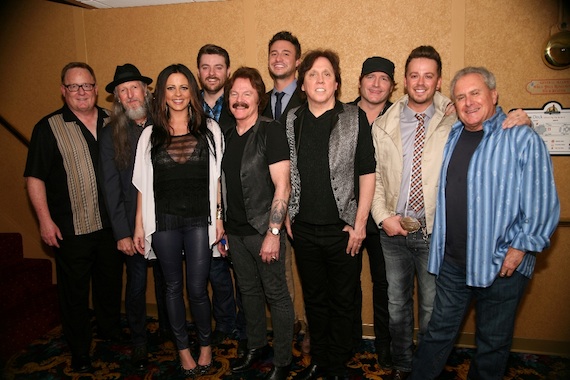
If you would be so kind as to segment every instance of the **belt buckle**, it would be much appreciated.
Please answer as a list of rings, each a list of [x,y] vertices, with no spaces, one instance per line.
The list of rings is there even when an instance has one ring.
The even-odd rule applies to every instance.
[[[400,219],[400,224],[403,229],[410,233],[414,233],[420,230],[421,226],[421,224],[417,218],[414,218],[409,216],[405,216]]]

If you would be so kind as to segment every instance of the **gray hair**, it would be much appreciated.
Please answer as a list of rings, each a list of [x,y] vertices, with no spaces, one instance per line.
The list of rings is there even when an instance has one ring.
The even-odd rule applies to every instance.
[[[115,163],[118,169],[122,170],[128,167],[132,162],[134,152],[132,152],[129,140],[129,130],[131,121],[127,114],[123,106],[119,101],[119,96],[115,87],[114,94],[113,110],[108,128],[109,127],[113,128],[112,132],[113,136],[113,142],[115,153]],[[147,84],[141,81],[140,84],[145,90],[144,91],[145,98],[144,99],[143,107],[146,111],[146,115],[149,116],[151,111],[153,97],[148,88]]]
[[[478,74],[482,77],[484,82],[489,89],[490,90],[496,90],[496,80],[494,74],[492,73],[484,67],[476,67],[470,66],[462,69],[457,72],[453,78],[450,84],[450,94],[452,99],[455,100],[454,92],[457,81],[464,76],[471,74]]]

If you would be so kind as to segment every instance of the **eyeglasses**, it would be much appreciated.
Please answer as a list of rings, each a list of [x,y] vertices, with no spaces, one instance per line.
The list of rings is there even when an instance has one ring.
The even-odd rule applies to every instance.
[[[73,92],[78,92],[79,90],[79,88],[83,88],[84,91],[92,91],[94,88],[95,84],[87,83],[83,83],[85,84],[74,84],[64,85],[64,87],[66,87],[68,91]]]

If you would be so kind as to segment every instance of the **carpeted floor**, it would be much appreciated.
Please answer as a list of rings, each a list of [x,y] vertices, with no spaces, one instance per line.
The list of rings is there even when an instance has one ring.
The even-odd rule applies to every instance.
[[[177,352],[172,342],[161,343],[157,341],[157,322],[149,318],[149,349],[150,363],[146,371],[135,371],[129,362],[130,352],[128,345],[115,344],[95,339],[92,345],[92,353],[94,372],[90,374],[78,374],[70,371],[71,357],[66,344],[62,336],[60,327],[56,328],[41,339],[35,341],[26,349],[11,357],[5,365],[3,379],[33,380],[70,379],[76,380],[91,379],[103,380],[110,379],[122,379],[131,380],[154,379],[167,380],[184,379],[178,368]],[[523,354],[511,353],[507,372],[504,379],[522,379],[526,380],[545,379],[570,379],[570,359],[544,355]],[[201,379],[261,379],[270,368],[271,356],[248,372],[233,375],[230,370],[230,362],[236,357],[237,345],[236,340],[226,339],[223,343],[214,349],[215,359],[212,371]],[[363,340],[359,351],[348,365],[351,379],[386,379],[389,372],[378,368],[374,357],[372,340]],[[465,379],[473,349],[458,349],[454,351],[440,380]],[[294,356],[291,379],[295,380],[295,374],[310,362],[310,358],[301,354],[300,347],[302,336],[298,336],[293,345]]]

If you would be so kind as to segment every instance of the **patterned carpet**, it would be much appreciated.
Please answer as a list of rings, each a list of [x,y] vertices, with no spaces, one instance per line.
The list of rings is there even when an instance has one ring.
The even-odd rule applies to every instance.
[[[102,380],[111,379],[141,380],[145,379],[175,380],[184,378],[178,369],[177,352],[172,342],[161,343],[157,341],[157,322],[149,318],[149,349],[150,363],[146,371],[136,371],[129,363],[130,351],[128,345],[114,344],[100,340],[93,339],[92,352],[94,372],[90,374],[78,374],[70,371],[71,356],[61,333],[61,327],[56,328],[42,338],[35,341],[26,349],[11,357],[5,365],[2,379],[32,380],[71,379],[75,380],[92,379]],[[545,379],[570,379],[570,359],[544,355],[523,354],[511,353],[507,372],[504,379],[522,379],[526,380]],[[230,362],[236,357],[237,345],[236,340],[226,339],[223,343],[214,349],[215,359],[212,371],[201,379],[261,379],[270,368],[271,356],[248,372],[232,375],[230,369]],[[372,340],[363,340],[359,351],[348,365],[351,379],[386,379],[389,372],[378,368],[374,357]],[[465,379],[473,349],[458,349],[454,351],[440,380]],[[301,334],[293,345],[294,358],[291,379],[294,380],[296,374],[311,360],[300,352]],[[192,338],[194,333],[191,328],[190,333]]]

